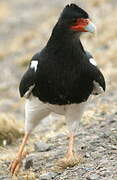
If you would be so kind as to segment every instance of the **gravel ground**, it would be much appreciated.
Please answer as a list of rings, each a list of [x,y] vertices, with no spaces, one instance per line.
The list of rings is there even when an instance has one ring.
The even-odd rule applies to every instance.
[[[59,159],[63,157],[66,151],[67,137],[66,125],[63,116],[51,115],[45,119],[44,119],[32,135],[27,146],[27,148],[30,153],[23,162],[23,166],[20,173],[17,177],[12,177],[8,172],[8,166],[11,160],[15,155],[17,148],[21,141],[21,138],[11,144],[8,144],[0,147],[0,180],[8,180],[12,179],[25,180],[52,180],[50,179],[59,180],[117,180],[117,100],[117,79],[117,55],[116,51],[117,47],[117,28],[114,17],[117,17],[117,3],[113,0],[104,0],[100,1],[96,0],[79,1],[75,0],[76,3],[82,5],[91,15],[98,29],[98,34],[94,37],[88,34],[84,35],[82,39],[84,46],[88,48],[94,55],[100,67],[105,75],[107,83],[107,91],[104,95],[94,98],[90,101],[86,111],[84,114],[79,131],[76,136],[76,145],[75,149],[76,153],[82,154],[82,161],[73,167],[64,167],[60,168],[57,163]],[[21,1],[13,0],[0,0],[0,7],[0,69],[1,73],[0,80],[0,124],[4,113],[6,119],[9,121],[11,116],[19,122],[22,122],[24,111],[24,104],[19,100],[18,85],[21,78],[22,74],[26,69],[27,65],[33,54],[41,49],[47,41],[48,38],[59,14],[65,4],[72,1],[58,0],[39,0],[19,0]],[[2,135],[2,131],[0,128],[0,135]]]

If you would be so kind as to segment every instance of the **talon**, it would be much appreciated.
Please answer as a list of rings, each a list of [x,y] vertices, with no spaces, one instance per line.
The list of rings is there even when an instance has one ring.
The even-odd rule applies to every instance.
[[[13,174],[15,174],[15,176],[18,172],[21,166],[21,162],[19,162],[15,168]]]
[[[65,168],[70,167],[72,167],[78,164],[82,161],[82,157],[83,156],[79,155],[78,156],[74,154],[74,155],[68,157],[67,155],[63,158],[58,161],[58,166],[65,169]]]
[[[18,172],[21,166],[22,162],[22,161],[26,156],[28,153],[25,151],[24,151],[21,156],[17,157],[16,159],[12,161],[9,167],[9,170],[13,176],[15,173],[15,176]]]
[[[82,159],[82,157],[79,153],[79,155],[74,154],[73,149],[74,139],[74,135],[72,132],[69,136],[69,140],[68,149],[67,153],[64,158],[60,159],[58,163],[58,166],[65,169],[65,168],[70,167],[76,166],[75,165],[80,163]]]
[[[10,168],[8,168],[12,175],[16,174],[14,175],[16,175],[20,168],[22,163],[22,159],[24,159],[28,153],[25,151],[24,152],[24,147],[28,139],[30,133],[26,133],[24,137],[21,145],[18,152],[16,157],[15,160],[12,161],[9,167]]]
[[[16,159],[13,161],[11,163],[9,167],[9,171],[10,171],[12,175],[17,173],[21,165],[21,158],[19,159],[20,158]]]

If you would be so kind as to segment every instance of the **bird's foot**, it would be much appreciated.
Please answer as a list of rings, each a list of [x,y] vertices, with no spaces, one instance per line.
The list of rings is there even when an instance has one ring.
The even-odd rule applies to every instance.
[[[67,154],[66,156],[58,161],[58,166],[62,168],[72,167],[78,164],[82,161],[83,156],[80,154],[79,155],[73,154]]]
[[[18,172],[22,164],[22,160],[25,158],[28,153],[27,152],[23,152],[22,155],[18,155],[11,163],[9,167],[9,171],[10,171],[12,175],[17,175]]]

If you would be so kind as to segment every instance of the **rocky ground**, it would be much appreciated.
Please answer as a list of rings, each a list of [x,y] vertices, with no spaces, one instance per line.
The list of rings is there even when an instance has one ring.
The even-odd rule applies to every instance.
[[[46,118],[41,123],[31,136],[27,148],[30,153],[23,162],[22,169],[17,177],[11,177],[8,171],[9,162],[14,158],[23,134],[24,104],[24,100],[19,100],[18,85],[23,72],[26,70],[28,63],[33,54],[41,49],[47,41],[54,23],[55,23],[58,16],[64,5],[71,2],[70,0],[67,1],[63,0],[39,0],[19,0],[21,1],[13,0],[0,0],[0,70],[1,74],[0,79],[0,147],[0,179],[8,180],[12,179],[25,180],[33,180],[37,179],[44,180],[97,180],[117,180],[117,95],[117,79],[117,55],[116,51],[117,47],[117,28],[116,24],[117,8],[117,4],[116,0],[104,0],[100,1],[96,0],[79,1],[75,0],[73,1],[85,8],[90,14],[97,27],[98,31],[97,35],[95,36],[88,34],[83,35],[82,40],[85,47],[92,53],[103,72],[106,78],[107,85],[107,89],[106,93],[98,97],[94,98],[90,101],[82,120],[80,128],[76,136],[76,145],[75,149],[76,153],[82,154],[82,161],[77,164],[73,167],[58,166],[58,160],[63,157],[66,151],[66,146],[68,141],[67,136],[67,130],[64,118],[53,114]]]

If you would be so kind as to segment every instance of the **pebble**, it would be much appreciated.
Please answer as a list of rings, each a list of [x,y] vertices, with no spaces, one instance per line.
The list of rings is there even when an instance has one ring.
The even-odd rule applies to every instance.
[[[51,148],[51,145],[44,142],[37,142],[34,144],[35,150],[35,151],[39,152],[43,152],[51,150],[52,146]]]
[[[28,168],[33,167],[33,158],[34,157],[30,156],[28,157],[24,160],[23,167],[25,170],[30,169]]]
[[[35,168],[35,163],[36,161],[40,161],[41,159],[39,155],[40,154],[31,154],[27,156],[23,161],[23,170],[25,170],[29,169],[33,167],[34,170]],[[39,168],[39,167],[40,166],[36,167]]]
[[[10,178],[10,177],[2,175],[0,176],[0,180],[9,180]]]
[[[115,150],[117,150],[117,146],[113,145],[109,144],[111,145],[108,145],[108,149]]]
[[[94,174],[89,176],[88,175],[87,180],[100,180],[100,176],[96,174]]]
[[[55,178],[56,175],[57,177],[57,173],[53,172],[48,172],[48,173],[40,175],[40,180],[50,180]]]
[[[90,154],[87,152],[86,151],[85,156],[86,158],[90,158]]]

